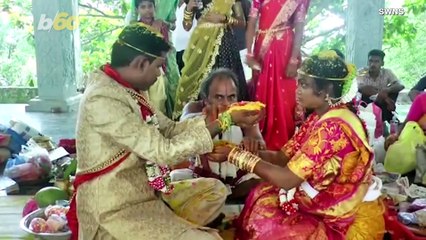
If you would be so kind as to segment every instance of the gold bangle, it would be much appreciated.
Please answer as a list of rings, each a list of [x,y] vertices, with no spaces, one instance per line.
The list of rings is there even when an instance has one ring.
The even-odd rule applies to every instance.
[[[191,16],[184,16],[184,20],[192,21],[193,17]]]
[[[253,173],[254,169],[257,164],[261,159],[261,158],[247,151],[245,151],[237,147],[233,149],[232,149],[228,156],[228,161],[236,166],[240,169],[247,172]]]
[[[238,20],[232,17],[231,17],[227,20],[227,24],[230,25],[237,25],[235,24],[239,21]]]
[[[238,151],[238,147],[236,147],[231,150],[231,151],[228,155],[228,159],[227,159],[230,163],[235,165],[235,155]]]
[[[185,15],[193,15],[193,12],[191,12],[185,9],[184,12]]]

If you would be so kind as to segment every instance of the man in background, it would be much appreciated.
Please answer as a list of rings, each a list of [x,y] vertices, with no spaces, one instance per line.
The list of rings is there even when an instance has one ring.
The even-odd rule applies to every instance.
[[[368,68],[364,68],[360,70],[357,77],[358,89],[362,96],[362,101],[368,104],[373,102],[382,109],[382,120],[390,122],[392,119],[394,110],[395,112],[396,107],[395,103],[398,97],[399,92],[403,90],[404,86],[391,70],[384,68],[384,62],[385,52],[375,49],[369,52],[368,57]]]

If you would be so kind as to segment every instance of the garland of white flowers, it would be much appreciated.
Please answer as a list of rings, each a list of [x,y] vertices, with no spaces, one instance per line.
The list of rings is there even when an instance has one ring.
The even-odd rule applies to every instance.
[[[173,190],[173,185],[169,184],[171,183],[170,172],[170,168],[167,166],[161,166],[151,161],[147,161],[146,166],[146,172],[148,177],[149,185],[157,191],[164,192],[162,193],[170,194]],[[146,123],[150,125],[154,125],[158,130],[159,126],[159,123],[156,115],[154,114],[146,117]]]
[[[295,192],[296,192],[296,188],[294,188],[287,191],[283,189],[280,189],[279,194],[280,207],[281,207],[284,212],[288,215],[290,215],[296,213],[298,210],[298,205],[294,198]]]

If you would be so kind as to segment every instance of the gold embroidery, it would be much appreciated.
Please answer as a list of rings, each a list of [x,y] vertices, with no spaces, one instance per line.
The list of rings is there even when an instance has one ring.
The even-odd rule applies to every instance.
[[[154,114],[155,112],[154,108],[151,106],[143,95],[134,91],[130,89],[126,89],[127,92],[136,100],[142,105],[146,107]]]
[[[226,27],[226,24],[222,23],[215,23],[205,22],[198,25],[201,28],[211,28],[222,27]]]
[[[98,165],[90,169],[83,171],[77,173],[79,174],[85,174],[97,172],[102,170],[110,166],[129,153],[124,149],[121,150],[121,151],[116,154],[110,159],[109,160]]]
[[[276,29],[270,29],[262,30],[260,29],[255,32],[259,35],[263,35],[274,34],[279,33],[290,28],[290,26],[284,26],[284,27]]]
[[[275,18],[274,22],[271,24],[270,29],[274,29],[288,21],[291,16],[295,11],[296,10],[298,5],[297,1],[293,0],[287,0],[282,7],[282,8]],[[269,48],[269,46],[273,39],[274,35],[266,35],[263,41],[260,53],[261,58],[263,58],[266,52]],[[277,36],[278,39],[281,36]]]

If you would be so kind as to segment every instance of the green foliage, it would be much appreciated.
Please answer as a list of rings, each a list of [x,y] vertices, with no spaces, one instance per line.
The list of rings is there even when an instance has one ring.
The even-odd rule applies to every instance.
[[[6,24],[0,21],[0,84],[19,86],[36,86],[35,58],[33,24],[33,18],[31,14],[31,1],[2,0],[1,11],[9,16],[10,22]],[[424,59],[426,34],[425,30],[426,24],[419,19],[425,19],[426,5],[426,0],[405,0],[406,16],[385,16],[384,44],[387,55],[386,65],[394,70],[399,77],[410,84],[422,73],[426,72]],[[80,0],[79,5],[82,65],[85,75],[109,61],[110,49],[124,23],[124,19],[130,8],[130,0]],[[345,52],[345,30],[344,25],[319,31],[323,23],[332,17],[344,21],[346,12],[346,0],[311,0],[307,24],[305,28],[305,46],[310,46],[309,49],[304,49],[306,53],[315,52],[321,49],[337,48]]]
[[[416,20],[413,20],[413,24],[419,27],[419,32],[414,38],[409,41],[399,43],[397,47],[389,45],[387,49],[385,48],[387,54],[385,62],[386,66],[392,69],[398,77],[400,79],[405,83],[406,87],[411,88],[420,78],[422,76],[426,74],[426,60],[425,56],[426,52],[426,31],[423,29],[426,29],[426,24],[423,19],[426,19],[426,13],[423,13],[416,18]]]
[[[35,52],[34,47],[27,42],[25,38],[26,32],[21,29],[14,29],[7,25],[0,22],[0,72],[0,85],[10,85],[10,79],[14,80],[15,85],[24,86],[34,85],[36,80],[35,75],[36,71],[35,66]]]

